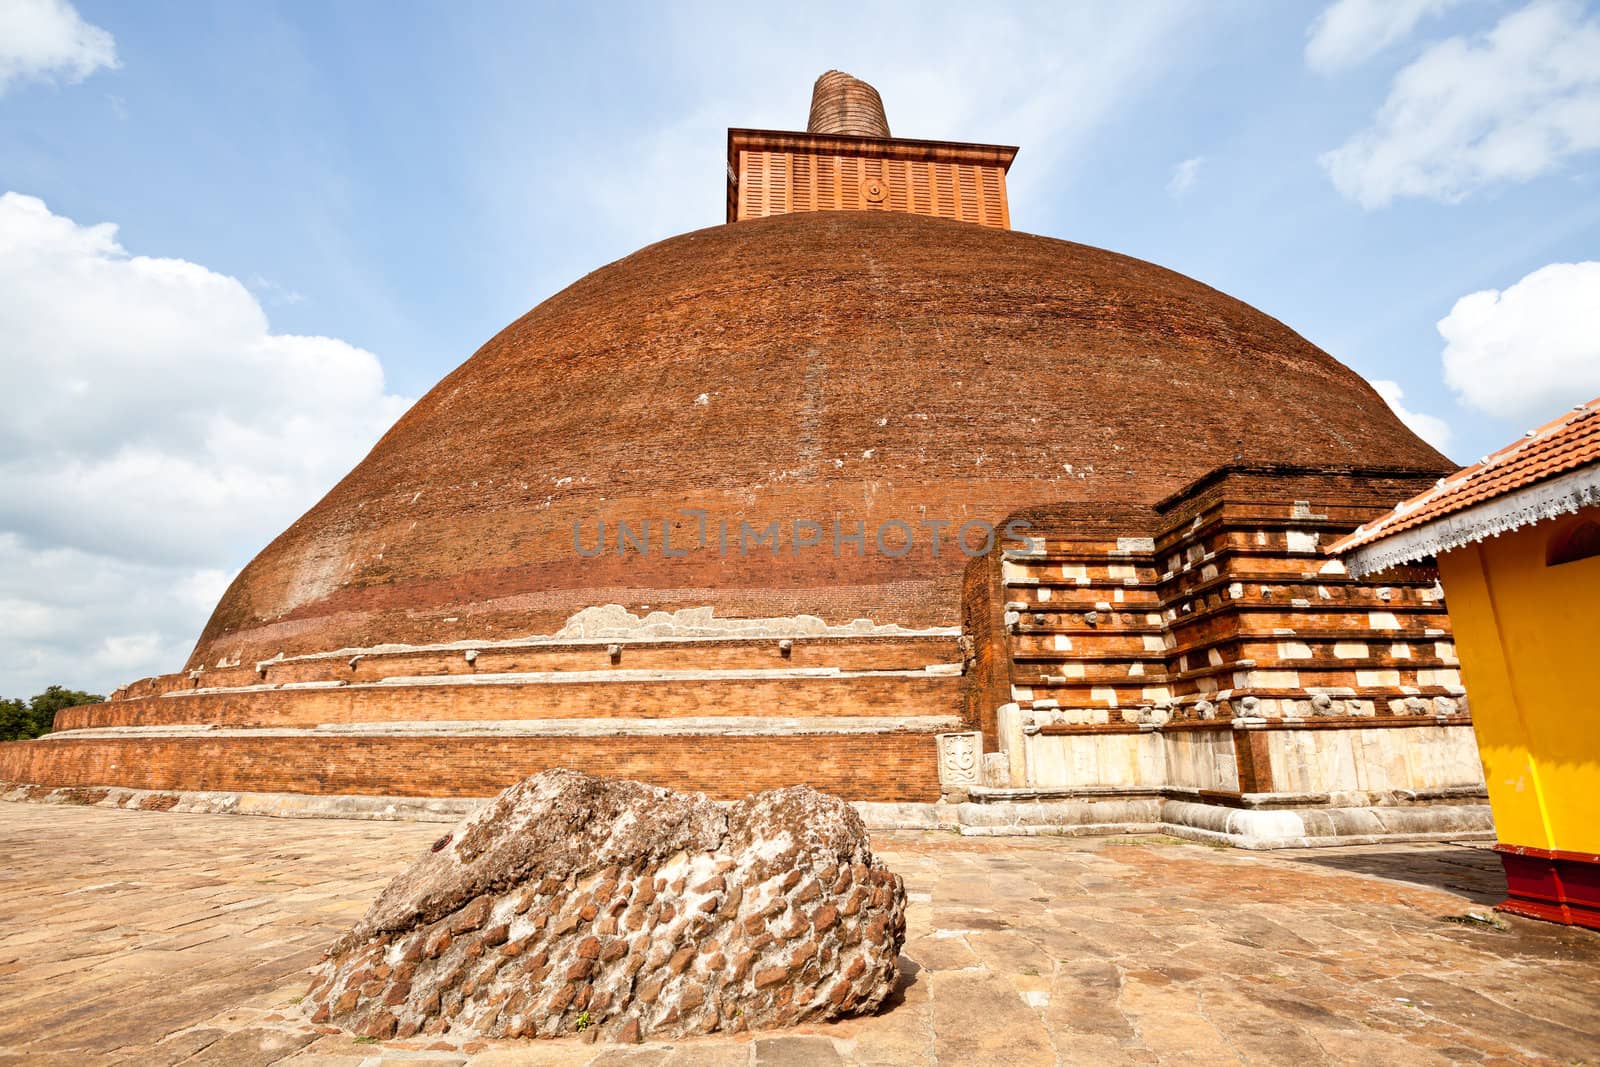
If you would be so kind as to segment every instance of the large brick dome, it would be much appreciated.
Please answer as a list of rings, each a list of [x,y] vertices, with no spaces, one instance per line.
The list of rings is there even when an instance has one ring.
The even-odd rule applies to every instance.
[[[1189,278],[1136,259],[1069,242],[917,215],[855,211],[779,215],[699,231],[657,243],[589,275],[516,320],[420,400],[343,481],[245,568],[224,596],[193,654],[191,666],[389,643],[445,642],[550,633],[580,608],[612,602],[660,609],[712,605],[720,616],[821,615],[833,624],[859,616],[916,626],[955,624],[965,558],[948,539],[936,559],[926,535],[903,557],[817,549],[693,550],[683,559],[633,552],[586,559],[574,549],[574,523],[591,551],[599,522],[675,522],[674,552],[693,538],[698,507],[715,523],[865,522],[941,520],[999,519],[1027,505],[1078,501],[1152,503],[1224,463],[1445,468],[1448,462],[1408,431],[1360,377],[1271,317]]]
[[[872,825],[959,828],[965,833],[1171,833],[1256,847],[1488,835],[1488,816],[1447,615],[1426,567],[1369,581],[1352,578],[1322,547],[1429,484],[1451,464],[1408,431],[1364,380],[1274,320],[1189,278],[1115,253],[1011,231],[1006,182],[1015,147],[891,138],[871,87],[833,71],[819,79],[810,131],[728,130],[727,225],[665,240],[593,273],[514,322],[416,404],[341,483],[243,570],[221,601],[183,673],[131,681],[104,703],[63,710],[46,739],[0,744],[0,784],[122,806],[378,817],[442,817],[553,766],[732,798],[801,782],[859,803]]]

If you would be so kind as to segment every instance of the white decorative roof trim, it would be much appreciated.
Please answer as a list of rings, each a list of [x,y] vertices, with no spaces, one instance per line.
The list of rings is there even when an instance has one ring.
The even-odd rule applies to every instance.
[[[1529,525],[1571,514],[1585,507],[1600,506],[1600,462],[1512,492],[1351,550],[1342,556],[1351,575],[1358,578],[1429,557]]]

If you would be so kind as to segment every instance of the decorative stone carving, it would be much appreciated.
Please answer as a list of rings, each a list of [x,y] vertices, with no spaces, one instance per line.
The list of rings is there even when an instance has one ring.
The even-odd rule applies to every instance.
[[[937,738],[939,762],[939,779],[942,788],[962,788],[980,784],[981,734],[977,732],[938,733]]]
[[[1345,707],[1343,701],[1336,700],[1327,694],[1320,693],[1312,695],[1309,702],[1312,714],[1319,716],[1337,716],[1345,713]]]
[[[895,986],[904,931],[905,896],[901,880],[873,857],[861,817],[847,803],[803,786],[772,790],[726,806],[691,794],[554,769],[523,780],[480,808],[395,879],[317,968],[305,1002],[315,1023],[330,1022],[379,1040],[449,1032],[453,1038],[551,1036],[594,1028],[606,1039],[625,1041],[784,1026],[876,1010]]]
[[[1173,718],[1172,705],[1169,701],[1157,701],[1149,704],[1143,704],[1132,710],[1135,717],[1131,720],[1143,725],[1163,726]]]

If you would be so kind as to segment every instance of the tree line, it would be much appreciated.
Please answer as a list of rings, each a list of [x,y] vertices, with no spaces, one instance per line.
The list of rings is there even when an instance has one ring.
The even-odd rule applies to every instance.
[[[59,709],[85,704],[103,702],[104,696],[69,689],[52,684],[43,692],[35,695],[28,700],[0,698],[0,741],[26,740],[38,737],[51,731],[55,714]]]

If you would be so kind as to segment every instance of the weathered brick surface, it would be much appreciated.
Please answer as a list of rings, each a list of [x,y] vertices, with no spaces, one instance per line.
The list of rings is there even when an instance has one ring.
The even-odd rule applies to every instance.
[[[379,1038],[448,1033],[452,1037],[548,1037],[595,1028],[611,1039],[626,1041],[783,1026],[874,1010],[893,992],[905,930],[905,893],[900,879],[873,857],[860,816],[837,799],[803,787],[766,793],[723,808],[696,796],[563,771],[528,778],[473,813],[390,884],[358,925],[339,940],[316,972],[304,1005],[311,1018]]]
[[[566,644],[554,643],[497,648],[465,649],[347,653],[207,669],[140,679],[117,690],[112,699],[145,697],[201,688],[226,688],[324,681],[356,683],[403,677],[563,671],[656,670],[682,669],[690,665],[699,670],[831,667],[843,670],[908,670],[934,663],[955,663],[960,655],[955,636],[931,635],[892,637],[794,637],[784,649],[780,638],[677,641],[660,640],[628,645],[613,659],[606,641]]]
[[[668,609],[714,604],[721,616],[818,614],[828,618],[951,624],[959,617],[964,558],[947,540],[938,559],[922,546],[902,558],[832,552],[660,555],[582,559],[572,551],[572,523],[675,520],[683,507],[733,521],[856,520],[999,519],[1032,502],[1121,499],[1152,503],[1233,456],[1332,466],[1373,460],[1439,471],[1450,465],[1405,429],[1366,382],[1273,319],[1188,278],[1127,257],[1057,240],[905,214],[854,212],[788,215],[699,231],[648,247],[581,280],[510,326],[414,406],[361,465],[251,563],[223,596],[189,666],[380,643],[473,640],[547,632],[579,608],[611,601]]]
[[[886,733],[882,734],[761,737],[357,737],[277,736],[68,738],[0,743],[0,780],[49,786],[112,785],[155,790],[200,790],[457,797],[488,796],[539,770],[568,766],[733,800],[756,790],[806,783],[849,800],[932,801],[938,798],[935,741],[932,734]]]
[[[1007,655],[975,658],[964,694],[1003,692],[1022,709],[1024,723],[1056,732],[1118,731],[1133,721],[1161,726],[1190,719],[1262,718],[1362,729],[1377,719],[1411,722],[1465,715],[1466,703],[1442,598],[1431,569],[1419,568],[1354,580],[1319,547],[1428,481],[1423,472],[1377,468],[1348,470],[1241,464],[1213,472],[1156,505],[1054,505],[1020,512],[1045,536],[1029,553],[1013,552],[1003,561],[1006,637]]]
[[[1113,709],[1231,689],[1258,710],[1329,711],[1300,698],[1311,683],[1352,689],[1361,709],[1413,715],[1424,696],[1448,711],[1450,667],[1426,639],[1444,633],[1440,607],[1407,586],[1379,607],[1377,589],[1320,579],[1311,554],[1293,550],[1285,523],[1251,518],[1316,499],[1329,529],[1348,528],[1452,465],[1406,430],[1366,382],[1276,321],[1192,280],[1137,260],[1065,242],[910,215],[824,212],[750,221],[673,238],[593,273],[513,323],[415,405],[353,472],[246,567],[224,596],[183,673],[133,684],[108,705],[64,711],[57,726],[267,726],[520,719],[962,714],[995,744],[994,710],[1022,678],[1053,721],[1063,701]],[[0,750],[4,776],[51,785],[483,796],[538,767],[570,765],[731,796],[765,786],[807,781],[861,800],[933,799],[932,738],[885,733],[801,738],[273,736],[76,739]],[[896,670],[953,659],[949,638],[863,643],[753,641],[623,648],[615,660],[605,646],[415,651],[391,647],[552,634],[578,610],[613,602],[638,610],[713,607],[720,618],[810,615],[922,627],[966,622],[968,677],[361,688],[384,678],[535,671],[806,666]],[[885,520],[1002,523],[1015,516],[1104,554],[1123,536],[1160,539],[1140,566],[1155,569],[1173,551],[1225,554],[1228,569],[1162,580],[1159,622],[1133,611],[1154,593],[1134,592],[1102,621],[1086,597],[1124,593],[1110,574],[1036,605],[1005,635],[997,558],[970,565],[949,525],[936,548],[925,528],[903,557],[846,546],[716,551],[715,523],[835,522],[871,532]],[[1338,646],[1370,613],[1397,614],[1415,645],[1405,664]],[[620,521],[654,524],[656,552],[582,558],[572,544]],[[162,698],[177,689],[342,682],[356,685]],[[1292,627],[1299,678],[1272,668],[1279,631]],[[708,514],[713,544],[698,548],[689,508]],[[660,552],[661,523],[672,522],[678,558]],[[1081,636],[1089,652],[1040,647]],[[1231,577],[1251,586],[1242,597],[1217,584]]]
[[[90,727],[198,724],[269,726],[305,726],[325,723],[603,718],[655,719],[688,716],[759,716],[775,718],[822,716],[900,716],[956,713],[959,676],[905,675],[832,678],[753,679],[749,678],[585,683],[396,685],[289,690],[221,691],[181,696],[126,699],[62,710],[55,721],[58,731]]]
[[[1003,623],[1005,592],[1001,579],[1001,559],[998,547],[995,551],[971,561],[965,571],[962,598],[963,633],[970,645],[970,656],[966,664],[961,693],[962,717],[967,728],[982,731],[986,750],[996,751],[995,710],[1011,700],[1011,666],[1007,632]]]

